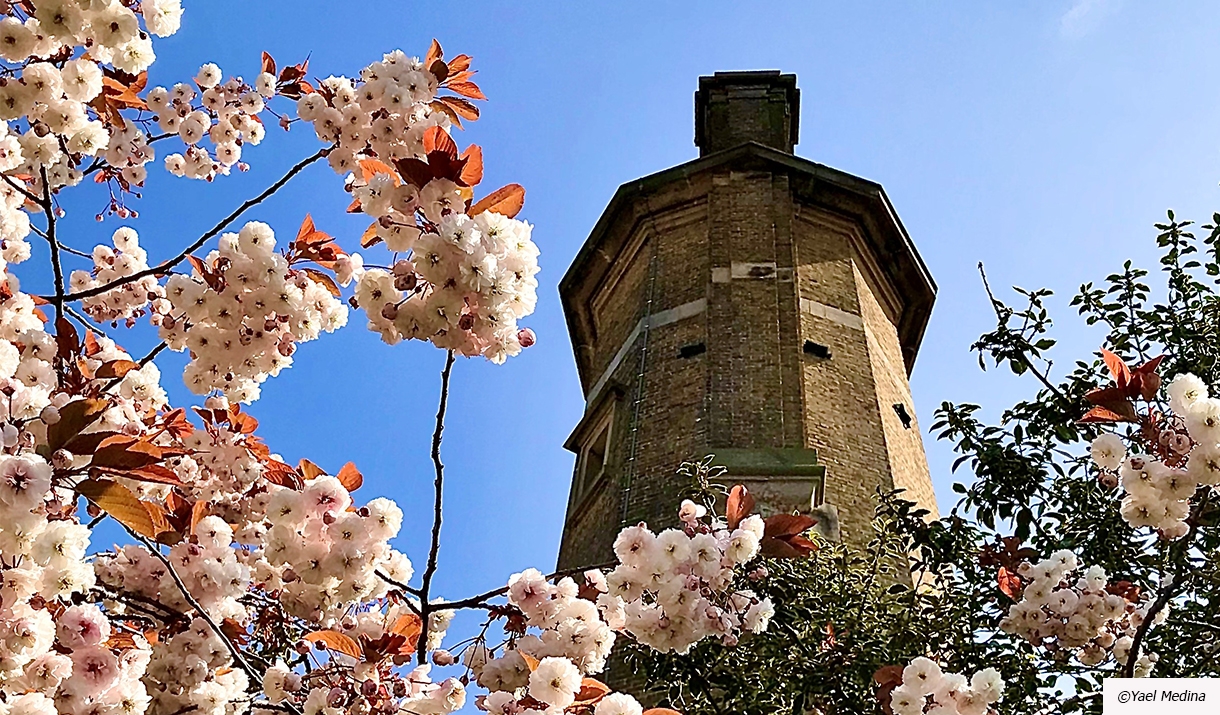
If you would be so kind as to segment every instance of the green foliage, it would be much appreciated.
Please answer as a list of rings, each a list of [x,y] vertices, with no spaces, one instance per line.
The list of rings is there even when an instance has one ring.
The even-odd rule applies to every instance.
[[[1110,661],[1088,668],[1065,653],[1050,652],[999,631],[998,624],[1013,602],[997,588],[997,567],[980,562],[980,553],[1006,536],[1016,536],[1042,557],[1065,547],[1075,552],[1083,564],[1104,566],[1111,579],[1132,581],[1148,596],[1171,604],[1168,621],[1148,631],[1144,650],[1160,656],[1152,675],[1167,677],[1220,677],[1220,512],[1203,488],[1193,500],[1188,537],[1171,543],[1128,526],[1119,515],[1120,493],[1099,484],[1087,455],[1088,442],[1104,429],[1078,421],[1090,407],[1086,394],[1111,380],[1099,353],[1083,359],[1056,360],[1049,289],[1017,290],[1019,305],[1009,306],[987,288],[997,325],[972,345],[982,368],[1000,367],[1035,382],[1032,396],[1006,407],[943,403],[931,429],[959,454],[952,468],[968,470],[972,479],[953,488],[962,497],[947,517],[928,525],[895,495],[880,495],[872,542],[862,551],[831,543],[809,560],[766,563],[770,575],[752,587],[775,601],[777,612],[770,629],[730,649],[706,642],[684,657],[632,653],[629,660],[674,707],[685,713],[878,713],[872,674],[883,665],[904,664],[917,654],[937,657],[951,670],[968,674],[989,666],[1000,669],[1008,686],[999,708],[1002,713],[1099,713],[1101,678],[1118,675],[1124,665]],[[1154,296],[1150,272],[1127,263],[1099,284],[1083,284],[1070,303],[1086,325],[1105,328],[1104,346],[1135,366],[1164,353],[1160,373],[1165,380],[1189,371],[1206,380],[1216,395],[1220,377],[1220,213],[1199,237],[1170,211],[1167,222],[1156,224],[1164,291]],[[917,573],[936,574],[933,588],[910,589],[906,555],[912,555]],[[1141,436],[1136,430],[1118,430],[1138,449]]]

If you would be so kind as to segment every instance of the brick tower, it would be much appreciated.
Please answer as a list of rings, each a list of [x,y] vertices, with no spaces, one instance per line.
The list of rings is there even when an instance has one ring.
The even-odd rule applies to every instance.
[[[644,520],[657,527],[675,524],[679,491],[688,485],[674,473],[681,462],[713,453],[735,481],[748,484],[765,512],[817,509],[851,544],[865,541],[876,489],[904,488],[908,497],[936,514],[936,503],[907,380],[935,299],[935,284],[880,185],[793,155],[798,138],[799,96],[795,76],[772,71],[719,73],[700,79],[695,98],[695,139],[700,157],[619,188],[559,286],[586,401],[586,411],[565,445],[577,455],[559,559],[561,569],[605,562],[620,526]]]

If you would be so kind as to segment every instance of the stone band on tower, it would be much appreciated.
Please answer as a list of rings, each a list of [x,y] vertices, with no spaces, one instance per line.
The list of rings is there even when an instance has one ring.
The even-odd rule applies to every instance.
[[[853,544],[867,540],[876,490],[906,489],[905,497],[936,514],[936,503],[907,381],[935,298],[935,285],[880,185],[797,157],[792,152],[798,138],[799,93],[794,76],[775,71],[718,73],[701,79],[695,98],[697,159],[620,187],[559,286],[586,401],[586,412],[565,446],[578,454],[559,559],[561,569],[605,562],[620,526],[644,520],[659,528],[675,523],[679,494],[688,484],[674,472],[682,462],[712,454],[753,491],[764,512],[818,509],[838,516],[842,538]]]

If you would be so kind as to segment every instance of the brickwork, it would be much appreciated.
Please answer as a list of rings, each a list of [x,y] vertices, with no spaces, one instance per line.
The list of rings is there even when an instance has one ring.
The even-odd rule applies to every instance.
[[[608,389],[616,394],[605,475],[595,490],[571,497],[558,566],[564,568],[606,562],[620,526],[644,520],[659,528],[673,524],[680,491],[687,486],[673,472],[684,461],[719,451],[732,452],[740,465],[763,465],[758,473],[735,475],[755,482],[777,509],[810,509],[809,499],[821,481],[824,500],[838,509],[842,538],[857,544],[865,540],[876,489],[900,488],[934,514],[936,507],[907,377],[936,290],[878,185],[793,157],[789,152],[796,137],[795,84],[791,77],[774,74],[721,76],[700,85],[702,120],[700,140],[703,158],[622,187],[560,286],[588,405],[603,405]],[[767,474],[767,459],[751,459],[750,454],[785,454],[799,465],[823,465]],[[581,426],[604,417],[598,406]],[[913,420],[907,427],[894,405]]]

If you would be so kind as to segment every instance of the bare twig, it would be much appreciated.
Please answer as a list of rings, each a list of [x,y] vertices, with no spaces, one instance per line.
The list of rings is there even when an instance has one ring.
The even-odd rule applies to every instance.
[[[422,665],[427,662],[426,646],[429,632],[429,616],[435,610],[430,602],[431,584],[437,568],[440,543],[440,534],[442,523],[442,513],[444,470],[440,452],[449,392],[450,377],[456,356],[451,348],[447,351],[445,364],[441,374],[441,388],[438,408],[432,440],[431,455],[435,470],[434,487],[434,511],[430,550],[419,593],[422,626],[417,645],[417,662]]]
[[[116,279],[107,283],[63,296],[63,300],[74,301],[102,294],[126,284],[140,280],[145,277],[164,275],[176,266],[235,221],[248,210],[268,198],[309,165],[326,156],[331,149],[325,148],[297,163],[282,177],[258,195],[246,201],[230,214],[205,233],[175,257],[155,266]]]

